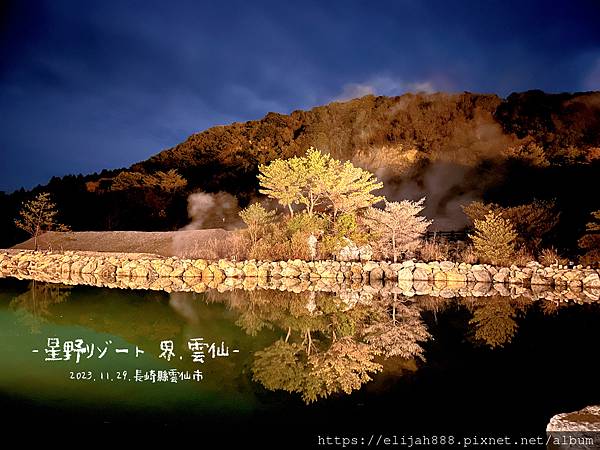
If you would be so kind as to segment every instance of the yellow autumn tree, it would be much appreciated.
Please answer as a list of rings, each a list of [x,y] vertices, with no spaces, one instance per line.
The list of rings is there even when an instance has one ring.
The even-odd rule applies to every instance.
[[[303,157],[295,157],[285,160],[277,159],[266,165],[259,166],[260,173],[258,177],[260,185],[260,192],[276,200],[283,206],[289,210],[291,217],[294,213],[293,205],[303,205],[303,211],[312,217],[318,209],[330,213],[335,221],[338,215],[352,213],[360,209],[368,207],[384,199],[371,193],[383,187],[383,183],[379,182],[373,174],[361,168],[354,166],[350,161],[342,162],[311,147]]]
[[[495,264],[508,264],[515,255],[515,242],[518,236],[513,225],[509,220],[504,218],[499,214],[490,210],[483,220],[474,220],[475,229],[474,233],[468,235],[472,240],[476,254],[483,260]]]

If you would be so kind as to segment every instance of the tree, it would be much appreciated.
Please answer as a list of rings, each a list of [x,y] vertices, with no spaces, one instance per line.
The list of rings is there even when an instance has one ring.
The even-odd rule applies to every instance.
[[[268,211],[259,203],[253,203],[238,213],[239,215],[247,226],[247,230],[253,246],[256,245],[257,241],[267,225],[271,223],[275,214],[275,211]]]
[[[160,171],[150,174],[132,171],[121,171],[113,180],[111,187],[111,191],[119,191],[133,189],[156,189],[165,191],[171,193],[181,190],[187,186],[187,180],[177,173],[176,169],[172,169],[166,172]]]
[[[600,210],[598,210],[591,213],[593,218],[593,222],[588,222],[586,226],[587,231],[593,232],[594,231],[600,231]]]
[[[515,242],[517,234],[511,222],[494,211],[490,211],[485,216],[485,220],[475,220],[475,233],[469,236],[473,242],[475,250],[479,257],[488,261],[494,264],[504,264],[508,263],[515,253]]]
[[[414,249],[420,238],[432,222],[425,217],[417,215],[424,209],[423,204],[426,198],[422,198],[418,201],[414,201],[404,200],[400,202],[385,202],[385,209],[371,208],[366,211],[365,216],[365,222],[376,234],[380,236],[380,242],[386,247],[391,247],[394,262],[397,262],[397,258],[399,251],[408,251]]]
[[[586,233],[579,239],[578,244],[580,248],[587,252],[580,258],[580,264],[592,265],[600,261],[600,210],[591,213],[593,220],[586,225]]]
[[[361,209],[369,207],[383,200],[383,197],[374,195],[370,192],[383,188],[383,182],[378,182],[373,174],[361,168],[354,166],[351,162],[347,161],[343,163],[335,160],[331,160],[328,169],[328,175],[323,179],[324,187],[324,193],[331,205],[334,221],[339,214],[349,214]]]
[[[56,206],[51,200],[49,192],[41,192],[34,198],[23,203],[22,208],[19,213],[19,218],[15,220],[15,225],[28,233],[34,238],[34,247],[37,252],[38,249],[38,236],[47,231],[69,231],[69,227],[63,224],[56,222],[55,218],[58,213]]]
[[[305,182],[304,178],[304,174],[297,169],[293,169],[289,160],[276,159],[267,165],[260,165],[258,178],[261,188],[259,192],[277,200],[283,206],[289,210],[291,216],[295,215],[291,204],[298,203],[302,188]]]
[[[331,213],[334,219],[340,214],[354,212],[359,209],[368,207],[382,200],[383,197],[373,195],[372,191],[383,188],[383,183],[379,182],[373,174],[363,169],[354,166],[350,161],[342,162],[334,159],[328,154],[324,154],[311,146],[304,157],[295,157],[285,160],[277,159],[266,165],[259,166],[260,173],[258,177],[261,188],[260,192],[276,200],[290,211],[291,217],[295,213],[291,205],[304,205],[305,212],[311,217],[315,214],[318,208],[322,208]]]
[[[517,246],[522,246],[533,252],[537,251],[545,238],[554,230],[558,223],[560,217],[560,213],[556,211],[556,206],[554,201],[535,200],[531,203],[510,207],[503,207],[494,203],[473,202],[468,205],[463,207],[463,210],[472,221],[479,220],[484,220],[486,215],[490,210],[510,221],[513,225],[518,235],[516,242]]]

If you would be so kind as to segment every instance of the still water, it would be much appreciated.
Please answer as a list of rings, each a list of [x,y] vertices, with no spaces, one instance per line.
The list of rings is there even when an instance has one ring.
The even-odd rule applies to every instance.
[[[316,292],[295,293],[273,290],[191,293],[172,293],[73,286],[6,279],[0,280],[0,406],[15,422],[67,423],[76,426],[133,425],[169,429],[191,426],[206,436],[264,444],[278,436],[294,436],[294,442],[313,446],[318,436],[340,433],[435,433],[502,432],[543,434],[550,416],[600,403],[598,347],[600,340],[600,308],[598,304],[573,304],[499,296],[450,298],[355,295],[352,299]]]

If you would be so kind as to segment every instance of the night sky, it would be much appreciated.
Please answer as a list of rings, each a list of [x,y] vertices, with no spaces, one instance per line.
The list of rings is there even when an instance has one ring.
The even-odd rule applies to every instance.
[[[540,89],[550,92],[600,90],[600,1],[400,1],[226,1],[48,1],[0,1],[0,190],[10,191],[46,183],[52,175],[90,173],[106,168],[126,167],[182,141],[189,135],[215,125],[260,118],[270,111],[285,113],[367,94],[396,95],[411,91],[482,92],[506,96],[514,91]]]

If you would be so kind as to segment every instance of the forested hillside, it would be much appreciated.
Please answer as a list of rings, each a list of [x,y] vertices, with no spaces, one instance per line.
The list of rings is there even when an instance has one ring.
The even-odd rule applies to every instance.
[[[552,242],[561,248],[572,249],[583,233],[591,212],[600,209],[597,188],[600,163],[600,93],[546,94],[539,90],[513,94],[504,100],[496,95],[464,94],[408,94],[398,97],[365,97],[346,102],[336,102],[307,111],[295,111],[288,115],[270,113],[260,120],[215,127],[191,136],[185,141],[127,169],[106,171],[99,174],[54,178],[45,186],[39,186],[31,192],[21,191],[0,195],[1,246],[8,246],[27,238],[14,228],[13,222],[22,201],[39,191],[50,191],[60,211],[60,220],[76,230],[173,230],[188,224],[187,199],[189,194],[199,191],[214,193],[221,191],[235,195],[241,207],[257,195],[258,165],[279,158],[303,154],[311,146],[372,171],[384,182],[384,194],[391,200],[427,196],[425,214],[434,220],[434,229],[457,230],[469,225],[461,207],[476,199],[511,207],[537,200],[554,200],[561,217]],[[219,226],[215,221],[204,226]]]

